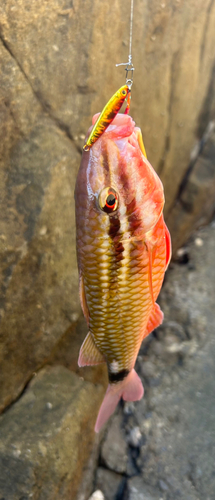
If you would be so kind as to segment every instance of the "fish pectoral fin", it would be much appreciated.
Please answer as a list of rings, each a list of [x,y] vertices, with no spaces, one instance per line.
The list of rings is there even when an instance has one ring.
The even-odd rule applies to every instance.
[[[105,362],[105,358],[104,357],[101,353],[96,346],[94,341],[90,332],[89,331],[81,347],[79,355],[78,364],[79,367],[96,365]]]
[[[84,276],[80,275],[79,282],[79,293],[82,310],[86,320],[89,326],[89,313],[86,298],[84,287],[83,277]]]
[[[148,321],[148,323],[145,331],[143,337],[144,338],[148,335],[163,322],[163,313],[157,303],[155,303]]]

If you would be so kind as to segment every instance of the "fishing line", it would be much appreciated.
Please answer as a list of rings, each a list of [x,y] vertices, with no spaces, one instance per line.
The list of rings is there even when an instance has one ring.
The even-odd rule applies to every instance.
[[[126,72],[126,83],[128,86],[130,91],[133,83],[133,72],[135,69],[132,62],[132,47],[133,27],[133,16],[134,4],[134,0],[131,0],[130,22],[130,30],[129,43],[129,47],[128,62],[126,63],[122,63],[116,64],[116,67],[121,66],[126,66],[125,70]],[[129,73],[130,71],[131,73],[130,78],[128,77]]]

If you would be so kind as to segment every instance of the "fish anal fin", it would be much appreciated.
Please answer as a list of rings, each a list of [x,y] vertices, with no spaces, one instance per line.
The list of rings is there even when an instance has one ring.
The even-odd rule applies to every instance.
[[[166,268],[167,268],[171,259],[172,250],[171,247],[171,239],[169,231],[165,223],[165,231],[166,247]]]
[[[155,303],[148,321],[148,323],[145,331],[143,337],[144,338],[148,335],[163,322],[163,313],[157,303]]]
[[[97,365],[102,363],[105,362],[104,356],[101,353],[96,346],[94,341],[90,332],[89,332],[86,337],[80,349],[78,364],[79,367]]]
[[[81,305],[83,312],[83,313],[88,324],[89,326],[89,313],[86,298],[84,287],[83,277],[84,276],[80,275],[79,282],[79,293]]]

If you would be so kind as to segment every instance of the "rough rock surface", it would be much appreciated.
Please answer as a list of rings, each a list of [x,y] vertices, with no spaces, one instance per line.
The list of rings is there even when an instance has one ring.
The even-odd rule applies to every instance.
[[[199,145],[200,150],[194,159],[190,163],[189,169],[182,182],[172,209],[169,213],[166,219],[167,224],[170,231],[173,243],[173,251],[175,255],[177,249],[181,247],[187,240],[191,232],[201,225],[207,224],[211,219],[215,210],[215,122],[213,120],[209,125],[206,133]]]
[[[105,500],[112,500],[113,496],[117,497],[121,496],[124,490],[125,484],[125,478],[124,478],[119,474],[109,470],[102,467],[97,468],[96,479],[96,488],[99,488],[104,494]],[[111,484],[111,489],[110,487]]]
[[[106,438],[102,446],[101,451],[101,459],[105,466],[109,468],[110,470],[114,470],[121,473],[126,472],[128,458],[127,453],[127,448],[124,431],[120,428],[121,420],[120,415],[116,414],[113,418],[110,426],[108,429]]]
[[[39,0],[35,3],[28,0],[7,0],[0,8],[0,27],[1,39],[19,67],[41,106],[50,116],[74,138],[78,139],[80,134],[86,133],[86,123],[90,124],[92,115],[103,107],[110,95],[121,85],[124,78],[122,68],[114,69],[115,63],[126,60],[128,51],[130,10],[126,2],[119,0],[109,5],[98,0],[88,0],[84,4],[80,1],[60,0],[46,2]],[[143,130],[149,158],[161,174],[166,186],[167,210],[172,205],[179,185],[187,169],[191,149],[196,139],[196,129],[200,118],[207,123],[214,111],[214,87],[215,35],[214,31],[215,7],[211,0],[192,0],[188,3],[171,0],[162,3],[153,0],[148,4],[138,0],[135,4],[133,38],[133,56],[136,69],[132,97],[132,115]],[[174,174],[174,185],[171,181]]]
[[[125,403],[123,407],[118,407],[118,414],[111,421],[102,445],[100,463],[102,463],[104,447],[110,451],[106,458],[106,468],[112,457],[115,442],[124,434],[126,447],[123,452],[133,462],[133,471],[126,469],[120,477],[127,483],[120,497],[116,496],[110,485],[108,500],[173,500],[177,499],[188,500],[213,500],[215,488],[214,464],[215,460],[215,394],[214,390],[215,368],[215,338],[214,334],[215,314],[214,304],[215,290],[215,254],[214,250],[215,232],[215,222],[211,225],[195,234],[186,247],[186,263],[171,263],[160,297],[160,304],[165,314],[164,324],[143,342],[136,366],[137,370],[142,379],[145,390],[144,398],[138,403]],[[112,442],[111,449],[110,434]]]
[[[128,480],[128,496],[129,500],[160,500],[160,496],[158,492],[154,492],[151,490],[153,490],[150,486],[146,486],[142,478],[137,476]]]
[[[57,367],[44,369],[33,379],[23,396],[0,417],[0,498],[7,500],[18,500],[22,499],[43,500],[71,500],[75,499],[78,487],[86,464],[94,442],[94,428],[95,417],[99,407],[103,393],[102,386],[95,386],[89,382],[85,382],[65,368]]]
[[[0,3],[0,51],[1,67],[0,110],[0,278],[0,366],[0,411],[17,398],[35,371],[48,362],[65,364],[72,370],[75,366],[74,359],[84,337],[78,335],[76,326],[80,313],[77,270],[76,266],[73,191],[83,138],[91,122],[92,115],[101,109],[113,93],[124,81],[124,70],[115,68],[115,63],[126,60],[128,51],[129,9],[126,1],[118,0],[110,4],[96,0],[62,0],[39,1],[23,0],[7,0]],[[179,186],[187,173],[190,153],[196,139],[201,137],[215,110],[214,88],[215,4],[210,0],[190,0],[189,3],[171,0],[162,3],[152,0],[147,3],[136,0],[134,14],[133,51],[135,70],[131,114],[142,129],[149,159],[164,180],[166,199],[166,214],[171,209]],[[211,178],[207,168],[207,177],[198,186],[197,192],[192,191],[195,223],[202,216],[203,192]],[[103,372],[101,368],[83,372],[85,376],[99,379]],[[184,218],[177,217],[177,227],[174,238],[178,231],[184,235]],[[185,212],[187,234],[193,221]]]

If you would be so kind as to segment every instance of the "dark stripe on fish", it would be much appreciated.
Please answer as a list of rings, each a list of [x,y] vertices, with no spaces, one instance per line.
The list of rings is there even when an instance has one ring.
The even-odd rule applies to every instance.
[[[120,229],[120,221],[118,216],[117,214],[113,216],[110,216],[110,220],[109,235],[112,239],[113,240],[114,240],[118,233]]]
[[[108,377],[109,375],[109,382],[111,383],[115,383],[119,382],[123,380],[128,376],[130,370],[124,369],[117,373],[113,373],[109,372]]]
[[[108,185],[110,185],[110,177],[109,162],[107,148],[103,148],[102,150],[101,161],[103,167],[106,172],[106,175],[105,175]]]

